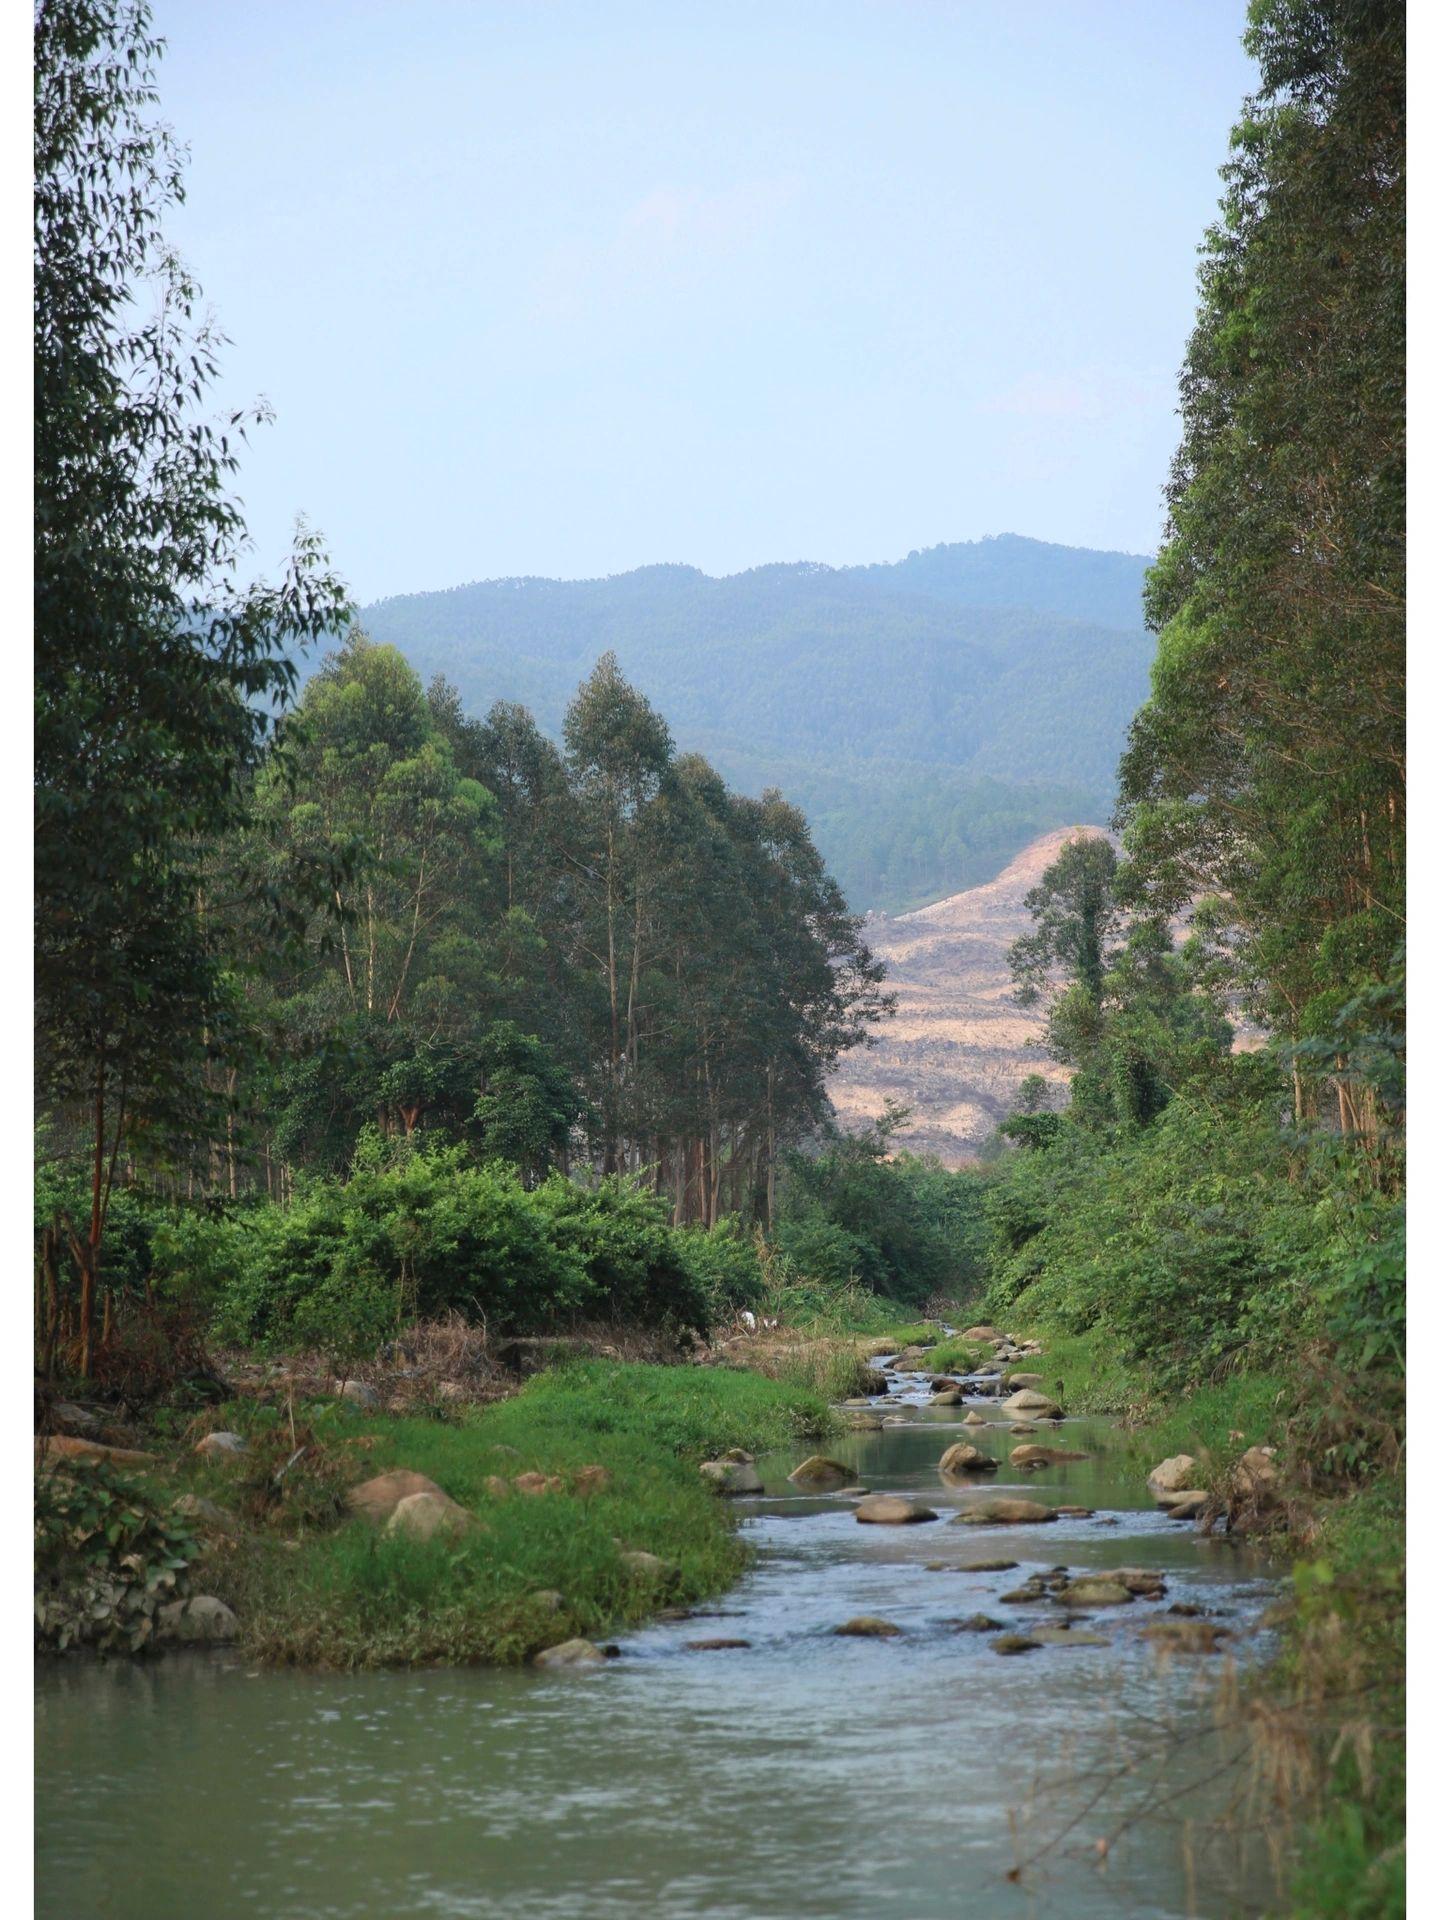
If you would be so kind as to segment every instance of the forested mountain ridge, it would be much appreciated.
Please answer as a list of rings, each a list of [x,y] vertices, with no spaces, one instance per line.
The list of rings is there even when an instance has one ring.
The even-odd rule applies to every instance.
[[[769,565],[717,580],[689,566],[659,565],[597,581],[501,580],[383,600],[361,611],[365,630],[400,649],[424,677],[443,672],[473,710],[502,697],[525,704],[553,737],[573,685],[610,649],[637,690],[662,699],[681,747],[702,751],[725,776],[752,792],[775,784],[812,818],[822,851],[854,906],[897,910],[990,878],[1033,837],[1079,817],[1105,817],[1113,797],[1113,777],[1130,717],[1146,694],[1153,643],[1142,627],[1140,596],[1146,560],[1006,536],[919,551],[896,563],[842,569],[807,563]]]

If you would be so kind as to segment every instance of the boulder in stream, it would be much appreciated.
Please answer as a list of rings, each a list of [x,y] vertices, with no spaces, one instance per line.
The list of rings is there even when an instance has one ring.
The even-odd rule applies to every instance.
[[[752,1464],[722,1458],[702,1463],[699,1468],[700,1474],[714,1485],[717,1491],[726,1496],[738,1496],[763,1492],[763,1482]]]
[[[797,1466],[786,1478],[797,1487],[821,1490],[832,1490],[854,1484],[854,1470],[833,1459],[819,1455],[812,1455]]]
[[[938,1517],[934,1510],[902,1495],[869,1495],[854,1509],[857,1522],[873,1524],[902,1525],[935,1521]]]
[[[573,1638],[542,1650],[534,1656],[533,1665],[543,1669],[591,1668],[605,1664],[607,1656],[601,1648],[585,1638]]]
[[[1008,1413],[1029,1416],[1034,1419],[1050,1419],[1063,1417],[1063,1410],[1056,1401],[1032,1388],[1026,1387],[1008,1396],[1002,1403],[1002,1410]]]
[[[1198,1463],[1192,1456],[1183,1453],[1163,1460],[1151,1469],[1147,1477],[1147,1483],[1154,1492],[1171,1492],[1195,1488]]]
[[[1023,1444],[1013,1448],[1009,1457],[1011,1465],[1020,1468],[1045,1467],[1056,1464],[1084,1461],[1090,1456],[1081,1451],[1061,1449],[1040,1445]]]
[[[904,1630],[892,1622],[876,1616],[861,1615],[855,1617],[832,1630],[838,1636],[877,1638],[899,1637]]]
[[[997,1496],[966,1508],[956,1516],[956,1523],[975,1526],[1040,1524],[1054,1521],[1057,1516],[1053,1509],[1036,1502],[1016,1497]]]
[[[969,1443],[955,1443],[945,1450],[937,1464],[942,1475],[979,1472],[984,1473],[993,1472],[998,1469],[998,1461]]]
[[[1120,1582],[1099,1577],[1081,1577],[1071,1582],[1058,1596],[1064,1605],[1080,1608],[1132,1604],[1135,1597],[1128,1587]]]
[[[221,1644],[232,1640],[238,1635],[239,1623],[233,1611],[217,1597],[202,1595],[167,1604],[160,1609],[157,1620],[159,1638],[168,1642],[182,1644]]]
[[[1040,1648],[1043,1643],[1033,1636],[1017,1633],[1006,1633],[989,1642],[992,1653],[1003,1655],[1017,1655]]]

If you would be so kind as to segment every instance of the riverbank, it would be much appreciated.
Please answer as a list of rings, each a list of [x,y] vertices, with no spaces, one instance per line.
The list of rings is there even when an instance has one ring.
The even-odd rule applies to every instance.
[[[588,1638],[724,1590],[746,1563],[728,1504],[697,1470],[702,1460],[733,1450],[753,1451],[822,1436],[833,1423],[827,1402],[804,1387],[737,1370],[587,1361],[539,1374],[508,1400],[443,1416],[392,1415],[337,1399],[309,1404],[247,1397],[215,1409],[169,1458],[73,1476],[120,1488],[103,1520],[119,1529],[107,1552],[113,1574],[140,1540],[157,1544],[156,1565],[176,1560],[177,1590],[221,1603],[215,1631],[266,1662],[328,1668],[522,1661],[567,1639]],[[435,1493],[396,1517],[399,1499],[428,1487]]]

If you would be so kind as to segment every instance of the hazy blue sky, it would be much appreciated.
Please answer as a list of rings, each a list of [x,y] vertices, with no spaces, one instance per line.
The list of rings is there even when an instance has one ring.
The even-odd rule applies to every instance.
[[[297,509],[317,523],[360,598],[514,573],[590,576],[666,559],[725,573],[773,559],[872,560],[999,530],[1139,552],[1158,536],[1160,490],[1175,437],[1174,378],[1193,313],[1195,247],[1215,208],[1229,128],[1250,81],[1238,0],[509,0],[155,0],[165,114],[191,146],[190,199],[172,229],[230,337],[225,397],[268,396],[279,419],[256,439],[241,483],[262,564],[273,565]]]

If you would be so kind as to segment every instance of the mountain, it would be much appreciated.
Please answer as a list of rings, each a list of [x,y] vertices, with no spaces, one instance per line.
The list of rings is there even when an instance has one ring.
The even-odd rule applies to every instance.
[[[994,880],[900,917],[875,916],[867,928],[867,938],[888,967],[888,986],[898,994],[897,1015],[878,1029],[875,1044],[847,1055],[829,1082],[829,1093],[841,1123],[850,1127],[881,1116],[887,1097],[913,1109],[913,1122],[897,1143],[911,1151],[935,1153],[950,1167],[972,1161],[985,1138],[1014,1110],[1021,1080],[1037,1072],[1062,1089],[1069,1075],[1039,1048],[1045,1022],[1042,1011],[1017,1007],[1005,955],[1012,941],[1034,927],[1023,900],[1070,839],[1103,832],[1096,826],[1076,826],[1043,835],[1029,844]]]
[[[1070,819],[1109,813],[1115,766],[1131,714],[1146,694],[1153,643],[1140,624],[1144,557],[1073,549],[1008,535],[914,552],[897,563],[840,568],[807,563],[769,565],[717,580],[689,566],[656,565],[598,581],[500,580],[382,600],[361,611],[366,631],[399,647],[425,677],[442,672],[477,712],[501,697],[528,705],[545,731],[558,733],[567,700],[602,652],[613,648],[625,673],[664,712],[681,749],[703,752],[731,783],[751,792],[776,784],[810,816],[820,846],[855,907],[898,910],[992,876],[1021,845]]]

